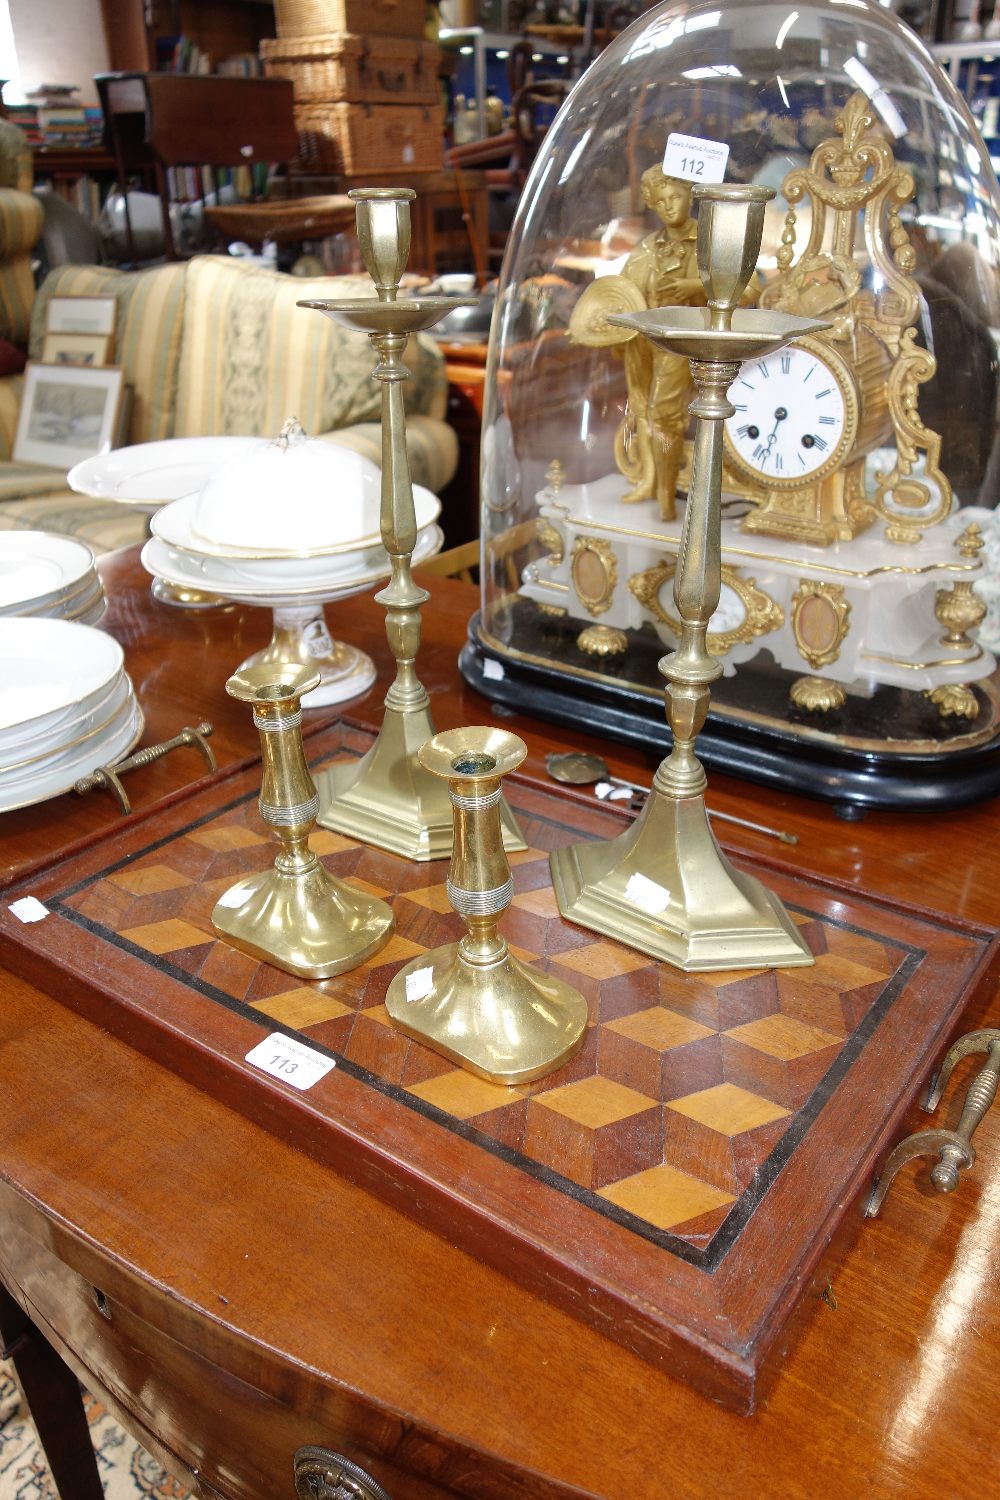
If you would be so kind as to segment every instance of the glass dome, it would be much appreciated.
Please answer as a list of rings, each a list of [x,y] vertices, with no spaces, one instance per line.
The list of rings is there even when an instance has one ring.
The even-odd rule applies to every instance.
[[[882,667],[861,611],[882,609],[852,596],[852,646],[826,661],[816,635],[837,631],[824,605],[795,612],[803,577],[953,567],[962,505],[995,505],[1000,305],[1000,192],[988,154],[962,99],[921,40],[891,12],[866,0],[735,0],[726,4],[664,4],[630,25],[577,83],[547,134],[522,197],[501,273],[488,365],[482,465],[482,608],[476,630],[486,653],[627,686],[632,694],[660,695],[656,656],[675,642],[669,586],[690,461],[692,388],[686,369],[605,321],[611,312],[705,300],[697,275],[691,182],[713,180],[771,185],[759,268],[748,301],[831,320],[817,369],[837,374],[831,409],[793,439],[790,419],[769,447],[771,415],[759,416],[749,395],[727,425],[723,596],[711,633],[729,678],[763,653],[791,679],[792,620],[804,671],[840,682],[857,717],[879,683],[930,690],[939,686],[922,646],[936,628],[932,597],[906,602],[913,641],[905,665]],[[762,550],[803,565],[758,600]],[[791,365],[764,372],[797,387],[812,378],[810,359],[793,349]],[[993,668],[983,656],[963,684]],[[740,562],[741,550],[758,561],[753,577]],[[885,655],[902,663],[905,650],[896,640]],[[566,519],[593,522],[585,538]]]

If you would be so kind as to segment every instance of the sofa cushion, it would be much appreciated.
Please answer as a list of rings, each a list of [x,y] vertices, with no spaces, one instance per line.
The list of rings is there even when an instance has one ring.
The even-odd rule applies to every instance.
[[[19,479],[7,472],[15,466],[3,464],[0,468],[0,530],[39,530],[77,537],[88,544],[97,555],[143,541],[148,533],[147,517],[133,508],[81,496],[65,489],[65,477],[63,472],[37,468],[38,483],[46,482],[44,492],[26,490],[23,472]],[[16,486],[19,498],[5,499],[10,492],[9,486]],[[29,466],[16,466],[20,470]]]
[[[33,194],[10,187],[2,187],[0,191],[0,336],[22,345],[27,341],[35,286],[30,253],[41,233],[44,214],[41,203]]]
[[[290,415],[299,418],[308,433],[316,435],[379,416],[379,390],[370,376],[375,357],[366,337],[343,329],[317,312],[296,307],[298,300],[372,295],[372,284],[366,277],[294,278],[227,257],[201,257],[189,262],[175,436],[211,434],[276,434]],[[446,385],[442,356],[429,340],[411,340],[405,360],[414,377],[403,386],[407,411],[443,415]]]
[[[0,460],[9,459],[12,454],[19,417],[24,381],[23,375],[14,375],[0,379]]]
[[[153,441],[173,436],[185,292],[186,263],[175,263],[133,274],[94,266],[67,266],[56,269],[46,278],[37,295],[31,321],[30,356],[36,360],[41,356],[49,301],[53,295],[114,295],[118,302],[114,361],[124,367],[126,381],[132,388],[132,406],[128,441],[133,443]]]

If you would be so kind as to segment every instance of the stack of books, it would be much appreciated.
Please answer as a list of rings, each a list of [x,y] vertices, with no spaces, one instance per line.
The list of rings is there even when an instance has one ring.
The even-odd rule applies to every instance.
[[[97,148],[102,144],[103,120],[100,108],[80,105],[74,97],[80,91],[75,87],[63,85],[44,85],[26,94],[28,104],[9,107],[9,116],[24,132],[31,147]]]
[[[157,70],[185,74],[216,74],[226,76],[259,76],[263,68],[256,53],[238,53],[221,60],[216,64],[211,53],[205,51],[189,37],[182,35],[175,37],[159,37],[156,42]]]

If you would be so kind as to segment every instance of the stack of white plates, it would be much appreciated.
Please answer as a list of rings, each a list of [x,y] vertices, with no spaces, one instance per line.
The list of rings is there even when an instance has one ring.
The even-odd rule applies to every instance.
[[[267,605],[288,601],[329,600],[373,584],[390,572],[388,557],[380,539],[377,516],[370,518],[372,528],[349,540],[301,555],[288,555],[205,539],[195,528],[199,496],[188,496],[159,510],[151,519],[152,537],[143,550],[142,561],[151,574],[176,587],[209,591],[237,602]],[[418,533],[412,561],[417,564],[440,550],[444,535],[435,523],[441,503],[429,490],[414,486],[414,500]]]
[[[94,624],[104,614],[105,600],[93,553],[84,543],[68,537],[37,531],[0,532],[0,617],[26,615]]]
[[[124,669],[122,649],[112,638],[88,626],[64,620],[31,618],[0,618],[0,812],[49,799],[71,789],[76,781],[100,766],[115,763],[135,746],[143,730],[143,717]]]

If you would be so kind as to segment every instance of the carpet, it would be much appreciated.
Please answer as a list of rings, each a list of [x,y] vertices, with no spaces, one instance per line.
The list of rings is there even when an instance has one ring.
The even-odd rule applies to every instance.
[[[111,1500],[183,1500],[189,1493],[116,1423],[99,1401],[85,1392],[84,1403],[105,1495]],[[41,1450],[9,1362],[0,1361],[0,1500],[56,1500],[56,1490],[45,1465]]]

